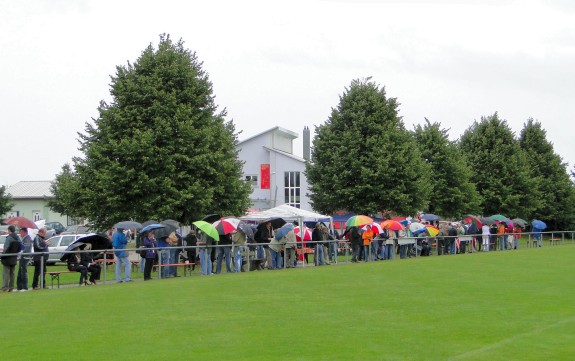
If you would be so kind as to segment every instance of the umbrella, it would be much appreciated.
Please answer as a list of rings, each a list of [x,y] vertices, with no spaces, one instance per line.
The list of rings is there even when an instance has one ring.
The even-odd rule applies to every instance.
[[[280,240],[281,239],[291,231],[294,229],[294,225],[291,223],[287,223],[277,230],[275,236],[276,240]]]
[[[533,228],[539,230],[544,230],[548,227],[547,226],[543,221],[538,220],[534,220],[531,224],[532,224]]]
[[[489,217],[495,221],[503,221],[507,223],[508,220],[510,220],[506,217],[500,214],[496,214]]]
[[[130,221],[132,220],[128,221],[123,221],[116,223],[113,227],[113,228],[130,229],[139,229],[143,227],[141,223],[134,221]]]
[[[86,244],[92,244],[92,250],[103,250],[112,249],[113,247],[109,238],[101,234],[92,233],[78,238],[74,243],[79,242]]]
[[[202,221],[204,221],[208,223],[213,223],[222,218],[221,215],[217,214],[211,214],[204,216],[202,219]]]
[[[194,225],[199,229],[215,240],[217,242],[219,242],[219,236],[218,232],[212,224],[202,220],[198,221],[196,221],[192,223]]]
[[[441,218],[439,216],[432,214],[425,214],[421,216],[421,219],[427,221],[439,221]]]
[[[440,232],[438,228],[434,226],[428,225],[426,225],[426,228],[429,235],[433,237],[437,236],[439,233]]]
[[[424,224],[418,222],[414,222],[410,224],[409,228],[411,232],[415,234],[423,232],[427,229],[426,228]]]
[[[22,216],[17,216],[19,217],[15,217],[4,220],[5,224],[17,226],[21,228],[26,227],[24,228],[38,229],[37,225],[34,222],[27,218]]]
[[[479,217],[471,215],[469,215],[465,217],[464,220],[467,224],[475,225],[476,227],[481,228],[482,227],[482,223]]]
[[[271,225],[272,229],[276,229],[282,227],[286,222],[283,218],[277,217],[273,218],[271,218],[264,221],[257,225],[259,226],[256,227],[261,228],[259,227],[264,227],[267,222],[271,223]]]
[[[157,223],[154,223],[147,225],[140,230],[140,233],[145,233],[154,230],[158,229],[165,228],[165,225]]]
[[[240,219],[233,217],[228,217],[226,218],[221,218],[221,219],[214,222],[213,225],[216,229],[220,235],[225,235],[237,230],[240,223],[244,223]]]
[[[381,225],[384,229],[388,229],[396,231],[402,230],[404,228],[402,224],[399,222],[391,220],[387,220],[383,222],[382,221]]]
[[[514,222],[513,223],[523,228],[524,227],[528,224],[528,222],[520,218],[515,218],[511,220]]]
[[[352,226],[360,227],[364,226],[364,225],[373,223],[373,219],[370,217],[363,215],[357,215],[350,217],[346,222],[346,226],[349,227],[354,227]]]
[[[85,243],[76,241],[75,242],[69,245],[68,246],[65,250],[66,252],[70,252],[75,250],[78,248],[82,249],[85,247]],[[60,261],[65,262],[67,262],[71,255],[71,253],[64,253],[60,259]]]
[[[303,226],[303,238],[301,234],[302,232],[302,227],[298,226],[294,228],[294,232],[296,236],[297,241],[311,241],[312,239],[312,231],[309,227]]]
[[[381,225],[375,222],[372,222],[370,225],[375,235],[378,235],[385,232]],[[367,225],[366,225],[361,229],[366,230],[367,229]]]
[[[245,234],[247,239],[253,241],[254,239],[254,232],[252,227],[248,224],[242,221],[238,224],[237,230],[242,232]]]
[[[489,217],[480,217],[480,222],[483,224],[491,225],[495,224],[495,220]]]

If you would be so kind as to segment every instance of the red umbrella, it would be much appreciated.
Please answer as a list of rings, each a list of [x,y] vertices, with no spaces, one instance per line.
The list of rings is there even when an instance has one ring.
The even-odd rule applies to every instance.
[[[21,228],[23,227],[28,228],[34,229],[38,229],[37,225],[34,222],[27,218],[22,216],[18,216],[20,217],[15,217],[7,219],[4,222],[5,224],[17,226]]]
[[[374,234],[378,235],[382,233],[384,233],[384,231],[381,225],[377,223],[373,222],[371,224],[367,224],[370,225]],[[363,231],[367,229],[367,225],[366,225],[362,227]]]
[[[303,229],[303,241],[311,241],[312,239],[312,230],[309,228],[304,226]],[[302,241],[301,231],[301,227],[299,226],[298,226],[294,228],[294,231],[296,238],[297,241],[300,242]]]
[[[218,234],[223,235],[228,234],[236,230],[240,224],[241,220],[233,217],[229,217],[227,218],[223,218],[214,222],[213,225],[215,227],[218,232]]]

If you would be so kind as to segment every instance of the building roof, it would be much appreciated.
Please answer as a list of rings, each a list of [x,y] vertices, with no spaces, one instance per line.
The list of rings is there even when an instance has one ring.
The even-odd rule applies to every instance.
[[[291,153],[286,152],[273,148],[265,146],[263,146],[264,149],[270,151],[270,152],[274,152],[285,156],[291,158],[300,162],[305,163],[306,161],[304,158],[297,156]]]
[[[12,198],[17,199],[27,199],[48,198],[52,198],[53,195],[50,189],[52,181],[21,181],[7,188],[5,193],[10,194]]]
[[[276,127],[269,129],[238,142],[238,145],[260,136],[267,133],[274,132],[280,133],[287,138],[295,139],[298,138],[298,134],[294,132],[284,128],[277,126]]]

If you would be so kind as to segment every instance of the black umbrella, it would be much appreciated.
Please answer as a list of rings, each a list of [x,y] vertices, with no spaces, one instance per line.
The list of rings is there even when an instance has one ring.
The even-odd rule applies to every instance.
[[[104,250],[113,249],[112,244],[108,237],[101,234],[97,234],[93,233],[95,234],[90,234],[79,238],[73,243],[71,245],[75,243],[80,242],[86,244],[92,244],[92,250]]]
[[[201,220],[202,220],[208,223],[213,223],[222,218],[221,215],[217,214],[212,214],[204,216]]]
[[[272,229],[276,229],[281,227],[285,224],[287,223],[284,219],[279,217],[274,217],[276,218],[271,218],[260,223],[257,227],[258,229],[265,226],[266,223],[271,223]]]
[[[85,244],[86,243],[76,241],[69,245],[65,251],[68,253],[64,253],[60,259],[60,261],[65,262],[67,262],[71,255],[69,252],[73,251],[79,248],[84,250]]]

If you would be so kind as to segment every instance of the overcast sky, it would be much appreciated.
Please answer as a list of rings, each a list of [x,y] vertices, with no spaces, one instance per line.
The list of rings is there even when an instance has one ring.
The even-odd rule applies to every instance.
[[[304,126],[314,127],[325,122],[352,79],[370,77],[401,103],[400,112],[408,129],[428,119],[449,128],[451,139],[457,139],[474,121],[497,111],[517,135],[529,117],[540,121],[555,149],[571,169],[575,161],[574,129],[575,63],[575,1],[449,1],[381,1],[322,0],[291,1],[212,0],[206,1],[0,0],[0,111],[3,163],[0,185],[10,185],[22,180],[53,180],[63,165],[78,154],[77,132],[82,132],[86,122],[97,116],[97,106],[101,100],[110,101],[110,76],[115,74],[115,67],[136,60],[150,43],[157,45],[160,33],[169,33],[174,40],[182,38],[187,48],[196,52],[213,84],[217,105],[228,110],[228,118],[234,121],[241,140],[275,126],[280,126],[299,133],[294,153],[301,156],[301,133]]]

